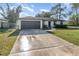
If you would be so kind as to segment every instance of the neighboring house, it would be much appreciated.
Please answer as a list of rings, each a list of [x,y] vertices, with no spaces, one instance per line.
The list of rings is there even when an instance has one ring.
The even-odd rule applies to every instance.
[[[49,30],[50,27],[50,29],[54,27],[55,24],[64,24],[64,20],[52,20],[52,18],[39,17],[22,17],[24,18],[19,18],[17,25],[18,28],[21,29],[44,29],[46,26]]]
[[[1,19],[0,20],[0,28],[9,28],[9,24],[8,21]]]

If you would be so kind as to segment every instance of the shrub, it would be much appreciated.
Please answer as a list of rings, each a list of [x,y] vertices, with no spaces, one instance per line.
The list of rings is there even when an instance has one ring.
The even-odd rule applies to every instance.
[[[67,28],[67,25],[55,25],[54,28]]]

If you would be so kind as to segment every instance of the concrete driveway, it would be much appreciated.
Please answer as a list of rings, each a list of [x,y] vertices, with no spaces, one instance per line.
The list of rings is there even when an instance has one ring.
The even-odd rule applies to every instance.
[[[34,30],[36,29],[32,29],[28,30],[23,30],[21,31],[19,36],[14,45],[11,51],[10,56],[57,56],[55,55],[60,56],[64,56],[68,55],[66,56],[73,55],[77,55],[75,56],[79,55],[79,47],[76,46],[66,41],[64,41],[64,40],[49,33],[44,30],[38,30],[40,29]]]

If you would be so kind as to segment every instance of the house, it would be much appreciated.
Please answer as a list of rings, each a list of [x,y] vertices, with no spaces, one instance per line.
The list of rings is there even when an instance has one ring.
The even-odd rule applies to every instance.
[[[7,20],[0,19],[0,28],[9,28],[9,24]]]
[[[55,24],[64,24],[64,20],[52,20],[52,18],[40,17],[22,17],[24,18],[19,18],[17,25],[18,28],[21,29],[42,29],[46,28],[50,29],[54,27]]]

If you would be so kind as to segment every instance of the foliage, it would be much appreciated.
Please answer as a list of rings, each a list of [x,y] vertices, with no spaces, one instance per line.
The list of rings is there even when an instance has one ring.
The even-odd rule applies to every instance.
[[[64,18],[65,17],[67,17],[66,13],[67,14],[65,11],[66,10],[66,6],[64,6],[64,4],[59,3],[57,4],[53,7],[52,7],[50,12],[52,17],[57,19],[60,20]]]
[[[70,16],[69,20],[69,24],[72,25],[79,25],[79,15],[72,14],[74,15]],[[77,17],[77,18],[76,19],[76,17]]]
[[[54,28],[67,28],[67,25],[55,25]]]
[[[69,23],[73,25],[79,25],[79,11],[78,13],[79,7],[79,3],[72,3],[72,12],[73,10],[72,14],[69,19]]]
[[[43,12],[36,14],[36,17],[48,17],[49,19],[50,15],[50,12],[41,11]]]
[[[18,20],[20,12],[21,12],[22,7],[20,5],[15,8],[13,8],[11,9],[9,5],[10,4],[6,4],[7,8],[5,10],[4,8],[0,6],[0,10],[3,12],[0,12],[0,13],[3,17],[3,18],[8,20],[10,22],[16,22],[16,20]]]

